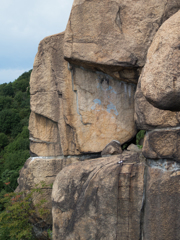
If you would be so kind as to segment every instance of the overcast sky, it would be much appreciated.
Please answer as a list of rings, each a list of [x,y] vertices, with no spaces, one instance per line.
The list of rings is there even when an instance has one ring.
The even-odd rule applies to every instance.
[[[36,55],[39,42],[45,37],[54,34],[59,33],[65,30],[72,6],[73,0],[33,0],[29,1],[25,0],[1,0],[0,15],[0,23],[1,21],[0,30],[1,35],[0,40],[0,84],[7,82],[13,81],[24,72],[32,69],[35,55]]]

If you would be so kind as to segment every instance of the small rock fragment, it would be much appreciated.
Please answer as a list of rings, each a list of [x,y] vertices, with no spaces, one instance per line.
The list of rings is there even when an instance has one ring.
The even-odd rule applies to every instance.
[[[108,144],[106,146],[101,153],[101,156],[113,155],[117,155],[122,153],[122,150],[120,142],[119,142],[115,140],[112,141]]]
[[[137,145],[133,144],[130,144],[127,149],[129,151],[137,152],[141,152],[141,148],[140,150]]]

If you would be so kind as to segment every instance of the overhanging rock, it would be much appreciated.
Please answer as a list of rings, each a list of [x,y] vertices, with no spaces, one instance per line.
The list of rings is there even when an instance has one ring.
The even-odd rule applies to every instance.
[[[101,152],[108,143],[115,139],[122,144],[132,138],[136,133],[136,127],[134,121],[134,102],[135,84],[122,82],[100,71],[95,71],[78,66],[69,64],[64,59],[63,53],[64,33],[62,33],[45,38],[40,44],[35,60],[30,82],[31,86],[31,109],[32,111],[29,125],[31,145],[31,151],[34,155],[43,156],[52,156],[75,155]]]

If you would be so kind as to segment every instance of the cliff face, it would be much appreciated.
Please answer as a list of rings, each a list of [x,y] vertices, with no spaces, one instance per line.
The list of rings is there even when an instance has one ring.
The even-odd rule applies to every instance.
[[[84,239],[133,240],[137,240],[142,239],[149,240],[153,239],[158,240],[171,240],[180,238],[180,234],[179,225],[180,215],[177,209],[180,201],[179,179],[180,169],[180,165],[173,161],[153,160],[146,160],[141,154],[133,152],[123,152],[123,154],[115,156],[74,164],[63,169],[57,176],[53,186],[52,200],[53,208],[53,239],[63,240],[78,239]],[[118,163],[123,160],[123,163]]]
[[[34,185],[44,179],[48,183],[54,183],[51,202],[51,190],[47,189],[46,197],[48,201],[46,208],[52,209],[53,223],[53,238],[59,240],[80,239],[137,240],[135,239],[180,240],[179,224],[180,214],[177,210],[180,199],[179,186],[180,157],[179,150],[179,131],[180,127],[179,104],[179,91],[180,53],[179,48],[180,30],[180,2],[159,0],[141,1],[105,0],[101,1],[75,0],[73,4],[71,14],[65,32],[45,38],[40,42],[31,77],[31,113],[29,125],[31,158],[27,160],[26,166],[21,170],[19,181],[19,189],[23,190]],[[141,154],[136,148],[130,147],[131,151],[126,151],[115,156],[110,155],[123,152],[119,146],[130,141],[140,129],[147,130]],[[51,224],[51,217],[43,221],[47,224]],[[109,156],[100,158],[101,154]],[[39,174],[35,170],[39,168]]]
[[[121,82],[105,73],[101,71],[86,69],[80,65],[69,64],[64,59],[63,51],[64,33],[45,38],[40,44],[38,52],[35,61],[33,71],[31,77],[31,108],[32,112],[29,125],[31,139],[31,144],[30,148],[32,153],[41,156],[56,156],[79,155],[90,153],[100,153],[108,143],[114,139],[118,140],[122,144],[132,138],[136,133],[136,127],[134,121],[134,102],[135,84],[125,82]]]

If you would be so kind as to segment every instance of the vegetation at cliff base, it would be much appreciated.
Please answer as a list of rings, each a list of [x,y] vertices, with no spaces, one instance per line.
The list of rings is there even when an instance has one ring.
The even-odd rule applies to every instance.
[[[0,212],[0,240],[33,240],[37,239],[35,236],[32,223],[29,220],[37,219],[37,213],[42,218],[49,214],[49,210],[43,208],[43,204],[47,201],[44,199],[42,199],[35,204],[32,203],[32,198],[34,198],[38,195],[43,193],[42,187],[50,187],[43,182],[40,183],[36,185],[36,187],[32,189],[27,192],[26,191],[15,193],[17,192],[6,193],[0,201],[4,205],[5,209],[4,211]],[[53,239],[48,235],[52,233],[50,229],[44,233],[44,239],[48,239],[46,240]]]
[[[23,166],[25,162],[29,157],[29,137],[28,124],[30,112],[30,89],[29,85],[30,75],[32,70],[24,73],[17,79],[13,82],[1,84],[0,87],[0,200],[6,194],[13,191],[17,186],[17,179],[19,175],[19,171]],[[2,211],[5,205],[0,204],[0,211]]]
[[[39,218],[50,213],[45,209],[43,209],[43,205],[46,201],[42,199],[35,204],[31,203],[35,193],[42,194],[43,192],[41,188],[49,186],[43,183],[28,191],[18,192],[14,192],[18,184],[17,180],[19,176],[19,172],[28,158],[30,157],[29,150],[29,133],[28,129],[30,110],[30,86],[29,86],[31,70],[29,72],[25,72],[17,79],[13,82],[0,84],[0,240],[31,240],[36,239],[34,229],[30,219],[35,218],[38,211]],[[48,230],[43,232],[45,239],[52,239],[52,230],[49,228]]]

